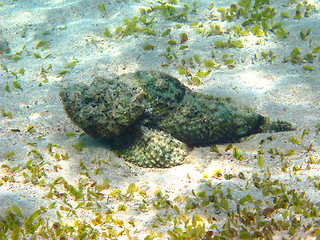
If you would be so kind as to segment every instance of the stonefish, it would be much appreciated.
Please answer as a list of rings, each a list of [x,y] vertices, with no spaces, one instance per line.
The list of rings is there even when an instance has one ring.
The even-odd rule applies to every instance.
[[[66,112],[71,120],[93,138],[103,138],[107,139],[113,151],[126,160],[142,167],[156,167],[163,168],[175,166],[183,163],[185,158],[188,154],[189,147],[200,146],[205,146],[216,143],[234,142],[245,136],[262,132],[294,130],[294,125],[278,120],[273,120],[255,113],[250,108],[241,106],[229,98],[220,98],[191,91],[177,79],[164,73],[149,71],[139,71],[134,73],[124,74],[113,79],[95,78],[90,86],[83,84],[75,84],[63,89],[60,94]]]

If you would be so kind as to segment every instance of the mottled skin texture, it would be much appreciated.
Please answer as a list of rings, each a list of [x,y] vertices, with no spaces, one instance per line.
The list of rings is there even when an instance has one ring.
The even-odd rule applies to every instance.
[[[90,87],[86,85],[75,84],[61,91],[60,94],[66,111],[69,117],[89,135],[95,138],[105,137],[107,138],[116,135],[123,131],[126,127],[131,125],[143,114],[145,107],[139,99],[139,96],[143,95],[142,89],[135,88],[116,80],[108,80],[97,78]]]
[[[229,98],[221,98],[194,92],[179,82],[176,78],[160,72],[139,71],[134,73],[125,74],[113,79],[95,79],[91,85],[73,85],[64,89],[60,93],[66,112],[71,119],[88,134],[95,138],[107,138],[114,151],[127,160],[143,167],[169,167],[181,164],[188,153],[188,146],[205,146],[216,143],[234,142],[245,136],[261,132],[294,130],[291,124],[276,120],[272,120],[253,112],[250,108],[239,105]]]
[[[143,126],[128,130],[126,133],[117,136],[110,139],[109,144],[114,149],[114,153],[128,161],[142,167],[150,167],[165,168],[175,166],[183,163],[185,158],[188,154],[189,150],[188,146],[184,143],[172,137],[170,134]]]

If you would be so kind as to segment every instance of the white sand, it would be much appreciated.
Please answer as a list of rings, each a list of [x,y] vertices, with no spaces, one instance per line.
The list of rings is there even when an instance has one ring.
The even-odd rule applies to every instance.
[[[311,181],[317,181],[319,165],[314,164],[307,168],[308,157],[312,156],[319,160],[320,137],[315,126],[320,123],[320,107],[319,54],[315,53],[315,63],[290,64],[281,62],[285,56],[289,59],[293,48],[300,48],[302,58],[320,44],[320,16],[318,11],[300,20],[293,19],[296,3],[285,7],[271,0],[271,6],[276,8],[275,22],[281,21],[288,35],[283,41],[269,31],[269,37],[256,37],[251,34],[246,37],[232,37],[233,41],[241,39],[244,45],[241,49],[230,48],[216,49],[212,46],[217,40],[225,41],[230,37],[226,30],[236,24],[208,20],[208,1],[198,1],[197,14],[190,14],[188,21],[181,23],[181,29],[174,28],[177,22],[160,20],[161,16],[157,13],[154,28],[158,36],[139,34],[138,38],[132,35],[122,39],[114,34],[116,27],[123,26],[123,18],[131,19],[139,13],[139,7],[149,7],[153,1],[99,1],[91,0],[11,1],[7,0],[0,8],[1,37],[9,42],[12,55],[26,46],[17,62],[12,61],[10,54],[0,56],[0,61],[9,71],[0,70],[0,108],[12,113],[12,119],[0,116],[0,162],[10,167],[20,166],[19,170],[13,173],[6,168],[0,168],[0,174],[3,184],[0,188],[0,215],[13,204],[19,207],[25,217],[43,206],[48,210],[43,215],[50,223],[58,221],[55,211],[59,210],[64,217],[68,214],[58,209],[65,204],[61,198],[47,199],[52,181],[60,176],[76,187],[80,179],[87,179],[79,165],[81,160],[89,172],[89,183],[101,184],[107,178],[111,188],[100,192],[106,195],[99,202],[101,209],[87,210],[83,208],[76,209],[77,215],[64,218],[63,222],[72,225],[76,219],[90,221],[96,212],[105,213],[108,208],[117,211],[118,204],[125,204],[129,209],[125,212],[114,213],[114,218],[123,220],[132,238],[141,240],[152,231],[166,233],[173,225],[162,226],[156,219],[156,214],[165,214],[162,209],[159,213],[151,204],[155,191],[160,190],[172,200],[179,194],[190,197],[192,188],[196,192],[208,190],[202,179],[205,174],[213,185],[221,184],[220,188],[226,193],[231,188],[235,202],[248,194],[264,201],[272,201],[271,197],[265,197],[250,183],[247,191],[241,191],[236,186],[244,188],[254,171],[262,177],[269,167],[273,179],[279,179],[289,189],[306,192],[306,197],[316,204],[320,195]],[[186,79],[178,74],[176,65],[181,64],[181,58],[188,59],[196,53],[202,61],[210,59],[221,64],[224,53],[235,60],[233,70],[223,66],[210,74],[199,87],[189,86],[195,90],[219,96],[229,96],[253,108],[263,115],[297,124],[298,131],[256,135],[234,145],[244,157],[243,161],[236,160],[231,151],[224,152],[225,145],[218,145],[222,155],[211,152],[209,147],[193,149],[185,164],[169,169],[143,169],[128,163],[116,157],[100,142],[85,136],[79,140],[78,136],[82,131],[66,117],[58,94],[61,88],[75,82],[90,83],[95,76],[111,77],[123,73],[143,69],[161,70],[181,79],[182,83],[187,83]],[[32,150],[40,152],[45,162],[45,187],[25,183],[22,174],[26,162],[35,157],[26,155]],[[171,38],[179,42],[179,33],[186,32],[190,38],[185,44],[189,46],[188,50],[178,52],[179,61],[172,63],[167,67],[160,67],[166,60],[160,54],[165,52],[169,37],[160,37],[161,33],[172,26]],[[137,193],[132,201],[107,200],[108,193],[119,188],[124,195],[131,182],[147,193],[148,211],[141,213],[136,209],[142,198]],[[257,164],[257,152],[260,146],[266,152],[273,147],[284,153],[295,149],[294,155],[285,158],[287,173],[280,171],[283,164],[278,155],[273,160],[269,154],[263,155],[264,165],[261,171]],[[207,26],[211,23],[220,24],[224,35],[205,37],[195,33],[189,24],[198,20]],[[314,151],[308,153],[301,147],[288,142],[289,137],[300,139],[303,129],[310,131],[303,141],[307,144],[312,143]],[[222,170],[222,175],[244,173],[248,180],[216,178],[212,177],[214,170]],[[278,57],[270,64],[260,56],[262,51],[267,53],[271,51]],[[235,1],[216,1],[213,13],[220,17],[215,8],[229,6]],[[213,213],[218,227],[227,219],[225,214]],[[58,161],[53,157],[55,153],[68,154],[71,159]],[[91,163],[92,159],[103,160],[109,164],[102,163],[98,176],[92,172],[100,166],[96,163]],[[48,41],[49,49],[43,50],[35,46],[40,40]],[[71,146],[81,141],[86,144],[82,152],[78,152]],[[306,41],[302,41],[299,34],[310,28],[311,32]],[[26,69],[24,75],[15,79],[10,72],[17,72],[22,68]],[[41,68],[45,69],[48,82],[39,87],[42,81]],[[49,143],[58,145],[51,156],[46,148]],[[106,25],[110,30],[114,38],[106,38],[103,34]],[[291,18],[282,20],[278,17],[281,11],[288,13]],[[155,45],[155,50],[145,52],[142,48],[148,44]],[[103,14],[96,8],[102,2],[108,10]],[[204,208],[199,207],[194,213],[205,218]],[[273,135],[274,140],[261,145],[259,141]],[[13,88],[12,81],[18,81],[24,91]],[[75,208],[79,202],[70,196],[68,202]],[[66,66],[73,60],[79,61],[73,69]],[[313,67],[315,71],[302,70],[305,65]],[[301,170],[294,173],[292,167],[301,165]],[[27,132],[27,126],[34,126],[34,133]],[[5,182],[5,176],[13,176],[14,180]],[[15,152],[13,157],[4,159],[9,152]],[[75,137],[66,137],[65,133],[76,133]],[[47,209],[53,201],[57,203],[53,209]],[[135,220],[135,228],[128,223],[130,219]],[[41,54],[41,59],[34,58],[33,53]],[[58,76],[65,68],[69,73]],[[191,6],[193,1],[180,1]],[[38,143],[34,148],[26,143]],[[7,84],[12,92],[4,91]],[[50,35],[41,35],[45,31],[50,31]],[[160,228],[152,228],[151,224],[157,224]],[[175,203],[183,209],[184,203]],[[235,22],[239,26],[243,18]],[[254,44],[261,39],[262,45]],[[211,58],[212,49],[216,58]],[[127,239],[125,234],[118,239]],[[123,228],[115,227],[119,233]],[[190,70],[196,74],[197,68]],[[21,129],[13,133],[11,129]],[[62,187],[58,187],[62,192],[66,192]],[[55,172],[53,166],[59,166]],[[309,47],[309,39],[313,40]],[[173,46],[173,51],[179,47]],[[315,6],[320,7],[318,1]]]

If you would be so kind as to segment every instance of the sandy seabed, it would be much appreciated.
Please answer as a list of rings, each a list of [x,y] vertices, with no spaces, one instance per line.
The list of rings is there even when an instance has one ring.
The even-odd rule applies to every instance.
[[[139,8],[149,8],[160,3],[153,1],[98,1],[92,0],[10,1],[0,1],[0,39],[9,43],[10,52],[0,54],[0,109],[5,110],[0,120],[0,160],[2,166],[0,170],[0,215],[4,216],[9,207],[17,205],[25,218],[42,206],[47,210],[41,215],[51,223],[59,221],[56,212],[60,211],[63,216],[62,222],[72,225],[75,220],[90,222],[97,212],[104,214],[110,209],[117,212],[114,217],[125,222],[123,227],[115,227],[115,231],[120,232],[124,228],[129,229],[132,239],[143,239],[152,231],[164,233],[163,239],[167,238],[166,231],[174,229],[172,224],[159,223],[159,218],[166,216],[164,210],[158,210],[152,206],[156,190],[161,190],[172,203],[177,195],[192,196],[192,192],[210,191],[220,188],[226,195],[231,188],[233,203],[249,194],[265,202],[272,202],[272,197],[262,195],[260,190],[253,186],[252,174],[256,173],[262,178],[270,172],[272,180],[279,179],[286,188],[305,193],[305,197],[315,204],[319,203],[320,192],[312,183],[319,181],[318,164],[307,164],[311,157],[319,161],[319,140],[320,106],[319,53],[313,53],[314,61],[303,60],[304,56],[320,45],[320,13],[311,11],[308,17],[303,16],[300,20],[294,19],[297,3],[271,1],[270,6],[276,9],[275,22],[282,22],[287,35],[286,39],[280,39],[269,30],[267,36],[258,37],[249,32],[249,36],[234,37],[232,25],[241,26],[241,19],[232,22],[209,19],[211,13],[221,19],[218,8],[228,8],[234,1],[197,1],[197,13],[188,12],[188,20],[180,22],[172,20],[165,21],[161,14],[157,13],[152,28],[156,32],[156,36],[139,33],[123,37],[115,33],[117,26],[124,26],[123,19],[131,20],[133,16],[139,16]],[[118,158],[101,142],[86,135],[68,119],[63,109],[59,94],[60,89],[76,82],[89,84],[95,76],[111,77],[137,70],[160,70],[176,77],[196,91],[223,97],[228,96],[255,109],[260,114],[292,123],[297,126],[297,131],[254,135],[233,145],[244,158],[241,162],[234,157],[233,150],[225,151],[227,144],[217,145],[220,154],[210,151],[210,147],[192,149],[184,164],[170,169],[146,169],[137,167]],[[101,190],[103,197],[97,200],[101,207],[75,208],[80,201],[71,196],[67,198],[77,214],[67,216],[67,212],[60,209],[67,206],[62,197],[55,195],[52,199],[48,198],[51,182],[62,176],[70,185],[77,186],[79,182],[85,182],[93,189],[107,180],[111,183],[108,189]],[[189,59],[196,54],[202,60],[211,60],[222,66],[203,79],[199,86],[190,85],[185,77],[178,74],[177,70],[181,65],[181,59]],[[217,24],[221,26],[222,35],[202,36],[189,25],[194,22],[200,22],[204,25]],[[111,192],[117,189],[126,195],[128,187],[132,182],[147,195],[135,193],[133,199],[126,200],[110,197]],[[204,209],[213,215],[218,227],[226,222],[226,214],[200,207],[192,211],[205,219]],[[242,40],[244,48],[214,48],[214,41]],[[172,50],[178,52],[178,59],[168,63],[164,55],[170,39],[178,42],[178,46],[171,46]],[[32,175],[28,168],[30,161],[44,171],[32,184],[24,174]],[[187,50],[179,51],[180,36],[182,32],[188,33]],[[301,63],[294,64],[290,61],[294,47],[300,50]],[[281,160],[279,155],[266,152],[276,148],[284,154],[291,150],[293,154]],[[312,144],[313,150],[308,152],[303,146],[290,142],[289,138],[297,139],[308,147]],[[264,152],[262,170],[257,164],[259,150]],[[247,179],[236,177],[226,181],[225,174],[237,176],[241,171]],[[192,6],[192,1],[181,1],[176,6],[178,10],[185,4]],[[194,75],[199,69],[207,69],[202,65],[189,68]],[[81,142],[86,143],[81,152],[77,151],[74,146]],[[143,200],[149,203],[147,211],[139,209]],[[302,41],[300,31],[306,33],[309,28],[312,32]],[[279,16],[280,12],[287,12],[290,17],[282,20]],[[160,35],[170,27],[172,33],[164,38]],[[104,36],[105,27],[109,27],[112,37]],[[127,211],[117,211],[120,204],[127,205]],[[233,63],[228,66],[224,65],[224,59],[234,59]],[[98,5],[104,3],[106,12],[99,11]],[[155,46],[153,50],[142,50],[148,44]],[[301,136],[305,128],[309,132],[301,141]],[[314,71],[303,70],[303,66],[313,67]],[[176,203],[182,210],[187,202]],[[63,187],[57,185],[57,191],[66,192]],[[21,89],[14,87],[14,82],[20,83]],[[268,54],[267,60],[262,57],[262,51]],[[308,233],[302,232],[299,236],[308,237]],[[311,3],[318,9],[319,1]],[[215,3],[213,9],[208,9],[211,2]],[[213,173],[221,169],[222,176]],[[245,187],[249,180],[248,190],[242,191]],[[19,56],[20,60],[14,61],[14,56]],[[119,239],[130,238],[124,234]],[[69,160],[61,159],[68,154]],[[74,132],[74,137],[65,135]],[[287,172],[282,171],[283,166],[287,168]],[[274,238],[281,238],[276,232]],[[283,58],[290,60],[284,64]],[[10,111],[13,117],[6,116]],[[68,65],[75,60],[74,66]],[[230,208],[235,208],[234,204],[230,204]],[[167,67],[160,67],[167,62]],[[18,72],[23,67],[24,73]],[[295,165],[300,170],[294,171]],[[48,208],[55,201],[55,206]]]

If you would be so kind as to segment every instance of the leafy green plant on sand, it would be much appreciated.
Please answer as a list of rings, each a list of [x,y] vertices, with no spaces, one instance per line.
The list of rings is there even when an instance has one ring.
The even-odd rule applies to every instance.
[[[319,205],[308,197],[309,192],[286,186],[287,180],[297,184],[301,183],[302,173],[312,168],[318,168],[320,161],[314,141],[307,130],[303,130],[300,137],[291,137],[286,140],[288,149],[284,150],[272,144],[274,140],[272,136],[262,140],[254,154],[246,152],[237,145],[211,146],[211,153],[240,165],[254,164],[253,173],[237,172],[237,169],[225,170],[218,169],[200,179],[196,190],[186,187],[186,191],[174,196],[160,189],[152,193],[146,191],[144,187],[134,182],[128,183],[121,190],[114,183],[113,179],[100,178],[98,182],[95,177],[103,177],[105,167],[117,170],[121,165],[104,158],[84,159],[82,154],[88,150],[87,145],[80,138],[82,134],[69,133],[64,136],[71,152],[66,152],[63,146],[55,144],[41,144],[44,135],[37,135],[37,129],[30,124],[23,127],[13,126],[9,133],[24,134],[34,137],[34,142],[27,143],[23,164],[15,165],[15,160],[20,153],[8,149],[2,156],[4,161],[0,169],[4,173],[0,181],[0,186],[9,188],[14,184],[19,184],[44,191],[44,198],[48,203],[44,206],[38,206],[33,212],[13,204],[0,216],[0,239],[111,239],[140,237],[139,217],[151,216],[148,220],[146,240],[167,238],[176,240],[189,239],[219,240],[224,239],[271,239],[275,236],[290,238],[308,237],[320,240],[319,213]],[[243,0],[233,4],[228,8],[215,8],[212,2],[205,17],[199,15],[197,1],[189,5],[174,0],[160,1],[140,10],[140,15],[124,20],[122,25],[110,30],[105,26],[103,34],[110,41],[134,37],[147,36],[148,42],[141,49],[146,55],[159,48],[158,41],[164,41],[165,47],[159,55],[163,60],[163,67],[173,66],[181,76],[186,77],[188,84],[199,85],[215,71],[223,67],[234,68],[236,64],[230,52],[243,50],[247,42],[246,37],[250,36],[259,40],[264,38],[284,42],[293,35],[286,30],[286,20],[301,21],[309,17],[318,10],[313,5],[307,2],[288,1],[295,11],[291,12],[284,6],[281,10],[270,7],[270,0]],[[29,53],[24,45],[19,51],[8,57],[9,65],[1,64],[1,71],[11,79],[4,87],[4,93],[10,95],[16,92],[20,94],[25,85],[21,80],[30,70],[14,66],[30,56],[34,61],[43,61],[51,55],[42,53],[49,49],[49,41],[41,40],[33,44],[37,52]],[[305,71],[314,71],[320,47],[312,45],[313,30],[308,28],[297,32],[297,39],[307,46],[309,50],[304,52],[300,45],[289,50],[289,55],[283,63],[301,65]],[[65,161],[72,161],[75,156],[82,159],[72,170],[78,171],[80,177],[74,182],[59,175],[64,166]],[[213,40],[207,47],[209,54],[205,56],[193,53],[191,41],[195,36]],[[37,72],[41,80],[40,84],[48,82],[51,65],[43,65]],[[77,66],[79,60],[71,60],[57,73],[59,77],[69,73]],[[257,55],[270,64],[277,62],[276,55],[271,51],[264,50]],[[303,179],[311,183],[311,189],[318,195],[320,186],[318,177],[310,175]],[[10,108],[2,108],[0,120],[9,121],[13,118]],[[306,158],[297,164],[297,151],[301,151]],[[278,163],[279,169],[274,169],[280,176],[272,173],[270,163]],[[102,2],[96,10],[106,15],[106,7]],[[157,25],[164,23],[171,23],[173,27],[163,29]],[[221,53],[221,60],[214,57],[217,52]],[[48,35],[51,31],[45,31],[42,36]],[[186,180],[190,181],[190,176],[186,174]],[[211,22],[203,21],[207,17]]]
[[[213,75],[207,71],[204,72],[199,70],[201,76],[194,76],[198,72],[192,73],[185,66],[182,59],[191,59],[194,54],[192,54],[190,45],[187,41],[196,35],[200,35],[204,38],[209,38],[215,36],[221,36],[209,45],[228,54],[228,48],[235,48],[240,50],[244,48],[247,40],[244,38],[251,35],[259,38],[255,44],[263,45],[262,40],[265,45],[268,38],[276,38],[280,41],[284,41],[291,36],[285,25],[281,20],[290,18],[290,14],[283,11],[279,13],[275,7],[270,7],[270,0],[242,0],[232,4],[226,8],[219,7],[215,8],[214,3],[209,4],[207,16],[202,17],[197,15],[197,9],[198,5],[196,1],[190,5],[181,3],[177,0],[171,0],[167,1],[161,1],[139,10],[140,16],[135,16],[130,20],[124,18],[124,26],[117,26],[114,34],[106,27],[104,32],[104,36],[116,39],[120,36],[122,38],[129,36],[139,37],[141,34],[148,35],[148,43],[144,44],[141,49],[147,54],[160,49],[155,43],[161,40],[168,43],[170,45],[163,49],[159,56],[164,58],[162,67],[173,66],[182,63],[183,67],[177,67],[178,73],[188,78],[188,84],[200,85],[202,81],[201,78]],[[299,3],[295,1],[296,11],[293,21],[304,12],[305,14],[298,19],[306,18],[317,11],[315,5],[310,4],[306,1]],[[290,61],[294,64],[306,61],[312,64],[316,56],[314,50],[312,53],[308,53],[303,57],[299,57],[295,51],[291,60],[284,59],[283,63]],[[181,28],[187,29],[191,27],[194,31],[184,32],[187,36],[183,42],[175,41],[172,36],[178,34]],[[276,53],[269,57],[263,50],[261,54],[256,53],[255,56],[260,56],[270,64],[276,61]],[[312,40],[310,37],[312,30],[300,31],[300,37],[302,41],[309,40],[309,46],[311,47]],[[162,22],[165,27],[167,22],[176,25],[168,30],[162,29]],[[302,68],[306,71],[314,71],[315,67],[305,64]],[[211,22],[201,21],[206,18],[211,19]],[[229,22],[225,27],[221,27],[223,22]],[[235,63],[230,63],[230,68],[236,67]],[[188,58],[183,56],[189,54]],[[170,37],[169,41],[165,38]],[[100,11],[103,11],[99,5]],[[188,23],[191,18],[192,22]],[[195,21],[192,19],[200,19]]]
[[[211,151],[219,157],[224,156],[232,156],[237,162],[251,161],[256,162],[258,169],[251,174],[240,172],[229,172],[218,170],[214,171],[211,176],[204,175],[200,182],[198,190],[192,189],[180,195],[173,196],[165,193],[160,189],[151,194],[145,191],[135,183],[128,184],[126,190],[121,190],[110,186],[109,180],[105,180],[99,184],[93,180],[92,175],[101,174],[100,167],[105,164],[111,167],[108,161],[94,159],[89,163],[80,162],[79,166],[81,178],[77,184],[72,184],[63,177],[58,177],[53,180],[49,179],[43,166],[33,164],[45,161],[45,154],[40,151],[34,150],[27,153],[32,160],[25,168],[13,167],[6,169],[15,174],[8,177],[2,184],[14,183],[19,175],[23,176],[27,169],[31,174],[25,183],[30,182],[36,186],[42,187],[47,186],[49,190],[46,197],[51,204],[42,207],[26,216],[24,210],[13,204],[0,218],[0,236],[4,239],[35,239],[39,237],[47,239],[115,239],[121,236],[131,238],[135,236],[135,230],[140,227],[133,218],[126,220],[121,219],[122,214],[148,214],[153,212],[154,216],[148,224],[150,226],[149,233],[144,239],[162,239],[166,236],[170,239],[252,239],[256,238],[271,239],[277,234],[294,237],[304,235],[320,238],[320,229],[316,223],[319,215],[319,206],[308,199],[305,192],[287,188],[285,183],[273,176],[269,167],[265,164],[268,158],[278,161],[284,164],[295,165],[286,158],[294,159],[296,153],[293,149],[282,153],[281,149],[267,148],[275,140],[270,136],[260,142],[256,157],[252,158],[231,144],[224,147],[212,146]],[[312,156],[314,152],[313,143],[308,143],[309,132],[304,129],[300,139],[290,137],[287,144],[304,150],[309,156],[306,168],[320,161]],[[284,171],[285,179],[300,182],[296,171],[295,166],[290,170]],[[48,144],[47,151],[53,158],[60,147],[55,144]],[[317,179],[310,177],[315,189],[320,189]],[[89,217],[85,220],[78,218],[84,210]],[[73,139],[75,135],[70,133],[66,136]],[[10,159],[14,154],[7,153]],[[52,220],[47,219],[48,213]],[[64,159],[56,158],[58,162]],[[107,207],[112,203],[114,207]]]

